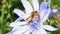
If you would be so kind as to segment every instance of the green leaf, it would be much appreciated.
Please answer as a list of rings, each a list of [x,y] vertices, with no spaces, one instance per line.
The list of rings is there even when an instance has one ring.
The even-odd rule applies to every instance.
[[[7,14],[6,21],[9,17],[10,19],[10,14]]]

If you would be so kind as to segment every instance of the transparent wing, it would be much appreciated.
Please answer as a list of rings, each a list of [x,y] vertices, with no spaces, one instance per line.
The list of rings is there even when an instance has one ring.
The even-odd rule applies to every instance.
[[[19,9],[14,9],[14,13],[16,13],[19,17],[20,15],[20,17],[24,15],[25,13]]]
[[[33,10],[32,6],[30,4],[27,0],[21,0],[22,3],[25,9],[27,15],[31,13]]]
[[[43,28],[50,31],[57,31],[58,29],[59,28],[55,28],[53,27],[48,25],[44,25]]]
[[[38,12],[39,8],[39,4],[38,0],[32,0],[32,3],[35,11],[36,9]]]

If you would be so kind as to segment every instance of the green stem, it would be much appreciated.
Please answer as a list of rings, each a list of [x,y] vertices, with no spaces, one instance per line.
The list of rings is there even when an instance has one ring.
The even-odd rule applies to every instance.
[[[4,8],[2,8],[1,20],[1,25],[3,25],[4,21]]]
[[[0,24],[1,28],[1,33],[4,34],[4,24],[3,26],[4,22],[4,8],[2,6],[2,10],[1,19],[1,26]]]

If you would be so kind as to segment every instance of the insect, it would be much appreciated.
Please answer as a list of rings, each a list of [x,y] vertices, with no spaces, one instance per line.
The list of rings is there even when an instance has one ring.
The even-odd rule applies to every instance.
[[[51,12],[50,5],[47,2],[42,2],[42,4],[40,5],[40,9],[39,9],[39,3],[38,0],[32,0],[32,4],[33,4],[33,9],[30,3],[29,2],[28,0],[21,0],[22,3],[25,9],[26,13],[23,12],[22,10],[19,9],[14,9],[14,13],[16,13],[20,17],[14,21],[13,23],[10,24],[11,27],[14,27],[14,29],[10,32],[11,34],[19,34],[21,33],[24,32],[24,34],[30,34],[32,32],[32,34],[47,34],[47,32],[44,30],[55,31],[58,30],[58,28],[55,28],[49,25],[44,25],[43,23],[44,23],[44,21],[46,21],[48,18]],[[34,24],[34,25],[32,25],[32,26],[30,25],[32,27],[32,26],[38,27],[38,30],[34,30],[32,31],[32,29],[31,28],[29,28],[28,24],[27,26],[20,27],[20,25],[22,25],[22,24],[26,24],[26,22],[20,22],[21,19],[24,19],[26,21],[26,19],[29,17],[31,12],[37,11],[39,14],[40,17],[39,17],[40,20],[39,20],[39,23],[37,22],[38,25],[35,26],[34,22],[35,23],[34,19],[35,20],[35,18],[36,16],[34,16],[33,21],[34,23],[31,24]],[[55,11],[58,11],[55,9],[55,10],[54,9],[52,13],[55,13]],[[14,31],[13,33],[11,33],[12,31]],[[16,30],[15,32],[14,30]],[[40,10],[40,11],[39,11]],[[8,34],[9,34],[9,33]]]

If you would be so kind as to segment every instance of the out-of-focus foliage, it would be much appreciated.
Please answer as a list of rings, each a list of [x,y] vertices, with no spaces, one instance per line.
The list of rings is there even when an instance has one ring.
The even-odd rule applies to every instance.
[[[18,8],[22,10],[24,10],[24,8],[21,2],[21,0],[0,0],[0,34],[5,34],[13,29],[8,25],[15,20],[18,16],[17,15],[13,13],[14,8]],[[60,22],[57,21],[57,17],[52,16],[54,17],[52,19],[52,17],[48,19],[45,23],[46,24],[52,25],[52,26],[60,28]],[[60,0],[51,0],[51,4],[50,2],[51,6],[52,9],[57,8],[59,9],[59,10],[58,14],[60,12]],[[60,31],[52,32],[47,31],[48,33],[49,34],[60,34]],[[42,1],[43,0],[39,0],[40,4]],[[31,1],[30,0],[30,2],[31,2]]]

